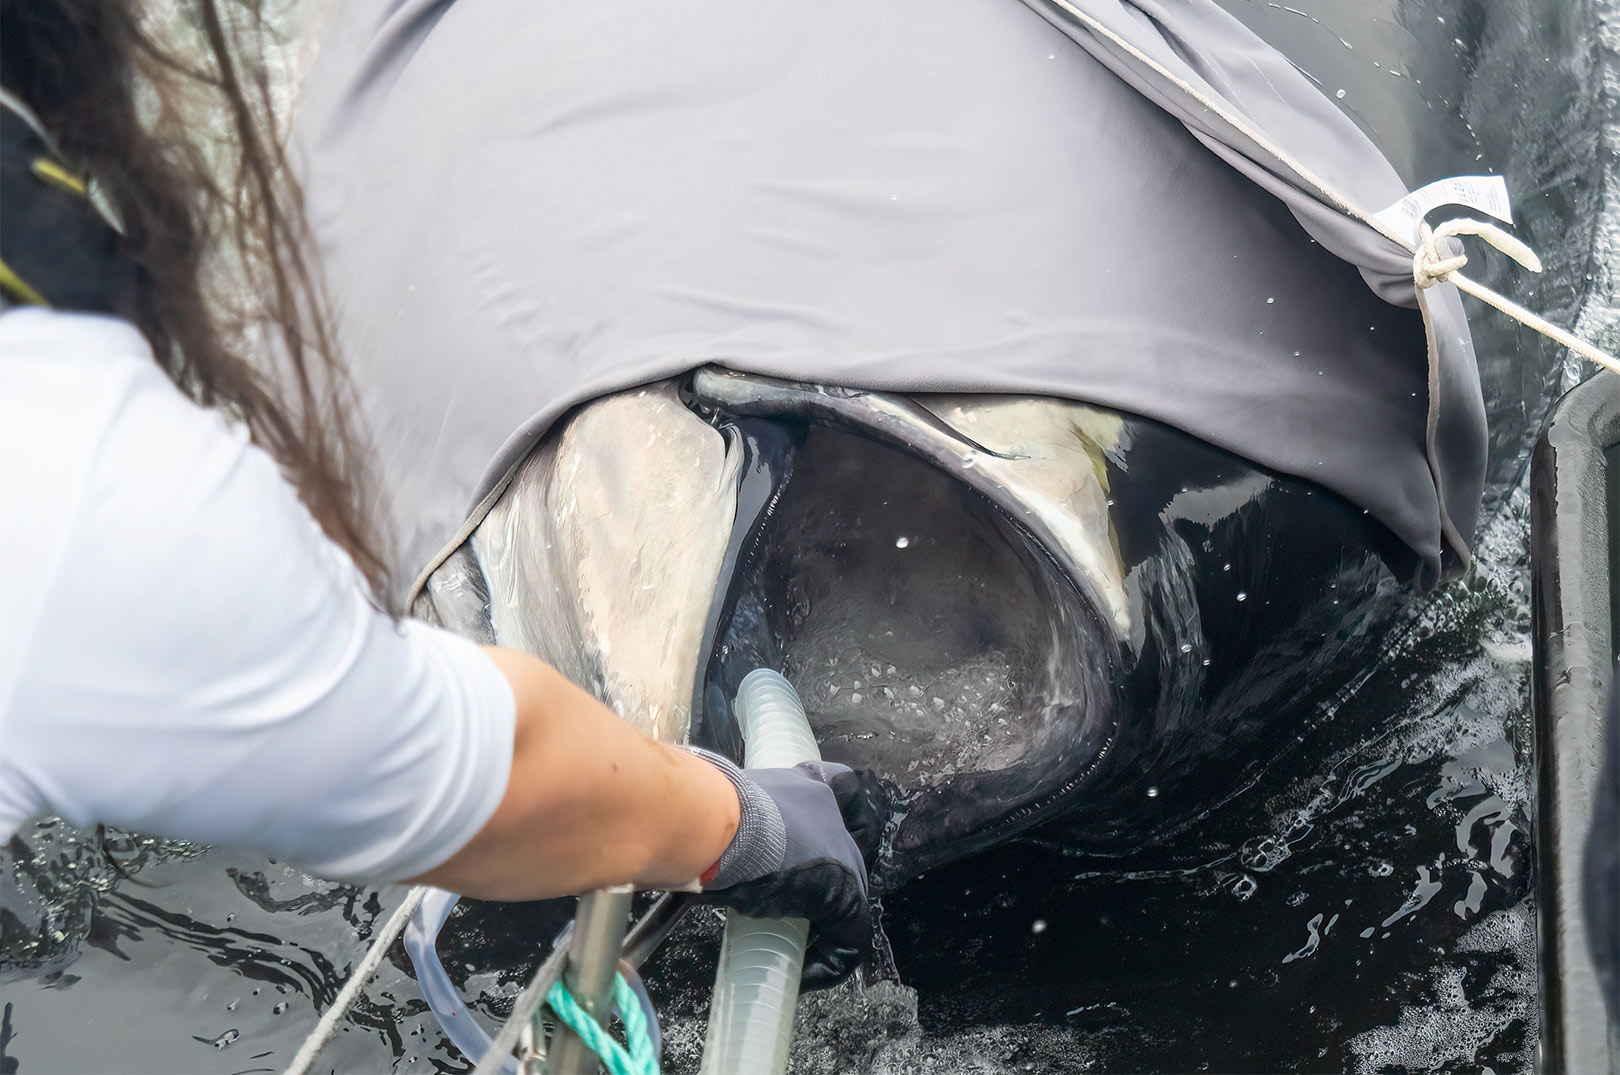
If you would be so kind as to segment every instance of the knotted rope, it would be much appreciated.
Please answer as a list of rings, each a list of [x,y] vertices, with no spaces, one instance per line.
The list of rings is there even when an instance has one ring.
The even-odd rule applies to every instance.
[[[1447,240],[1460,235],[1472,235],[1481,238],[1533,273],[1542,271],[1542,265],[1532,250],[1524,243],[1493,224],[1468,218],[1460,218],[1447,221],[1434,228],[1423,225],[1413,261],[1414,284],[1420,289],[1427,289],[1439,282],[1448,282],[1533,330],[1544,335],[1591,361],[1620,374],[1620,360],[1491,289],[1461,274],[1460,270],[1469,262],[1465,253],[1453,253]]]
[[[1450,220],[1430,232],[1425,225],[1417,243],[1368,211],[1267,136],[1243,114],[1165,66],[1069,0],[1025,0],[1038,10],[1047,4],[1167,82],[1225,122],[1290,171],[1304,187],[1313,188],[1324,203],[1369,226],[1414,255],[1414,282],[1421,291],[1442,280],[1604,368],[1620,373],[1620,360],[1489,288],[1461,275],[1460,270],[1466,263],[1466,256],[1439,249],[1438,240],[1464,234],[1480,236],[1530,270],[1540,272],[1540,262],[1527,246],[1493,225],[1470,219]]]

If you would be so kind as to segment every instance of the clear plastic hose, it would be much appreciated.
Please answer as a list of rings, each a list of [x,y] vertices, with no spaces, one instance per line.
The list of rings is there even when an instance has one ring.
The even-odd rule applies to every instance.
[[[460,993],[451,982],[436,951],[437,936],[460,898],[459,894],[430,888],[414,913],[404,935],[404,947],[412,963],[423,996],[442,1029],[462,1055],[476,1061],[487,1050],[491,1040],[489,1033],[472,1015]],[[517,1063],[509,1057],[502,1067],[503,1075],[517,1075]]]
[[[745,766],[752,768],[790,768],[802,762],[820,760],[819,747],[810,728],[802,703],[793,686],[780,674],[772,670],[761,668],[749,673],[739,685],[735,707],[745,746]]]
[[[728,912],[700,1075],[780,1075],[785,1072],[809,927],[804,919],[760,920]],[[745,744],[745,765],[751,768],[786,767],[821,758],[798,695],[785,678],[772,670],[758,669],[746,676],[739,687],[735,707]]]
[[[476,1062],[488,1051],[493,1039],[486,1029],[473,1017],[460,993],[450,980],[436,951],[437,937],[460,898],[456,893],[429,888],[406,928],[403,943],[417,976],[419,988],[441,1028],[457,1050],[470,1061]],[[635,967],[621,959],[618,969],[638,999],[655,1055],[661,1055],[662,1043],[660,1023],[644,983]],[[570,922],[553,941],[551,950],[566,948],[570,941],[574,923]],[[509,1055],[501,1064],[502,1075],[518,1075],[518,1062]]]

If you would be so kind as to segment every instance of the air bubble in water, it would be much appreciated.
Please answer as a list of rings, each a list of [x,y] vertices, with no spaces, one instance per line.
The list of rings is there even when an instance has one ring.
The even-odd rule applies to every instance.
[[[199,1037],[194,1039],[210,1045],[217,1050],[223,1050],[239,1039],[241,1035],[238,1029],[232,1028],[217,1038],[211,1040]]]
[[[1239,850],[1239,859],[1245,867],[1256,872],[1265,872],[1271,870],[1291,855],[1291,849],[1285,841],[1273,836],[1252,838],[1244,843]]]

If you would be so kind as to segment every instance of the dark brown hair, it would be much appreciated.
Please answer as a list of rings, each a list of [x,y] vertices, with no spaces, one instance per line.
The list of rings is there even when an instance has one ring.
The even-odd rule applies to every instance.
[[[387,599],[385,562],[363,499],[366,470],[316,266],[311,261],[299,189],[286,164],[263,50],[270,36],[256,0],[180,0],[177,24],[197,37],[183,48],[156,40],[141,23],[141,6],[130,0],[0,0],[0,80],[35,111],[71,166],[93,181],[122,225],[122,253],[137,267],[137,291],[122,313],[140,329],[176,385],[198,402],[227,410],[276,459],[325,533],[351,555],[378,600]]]

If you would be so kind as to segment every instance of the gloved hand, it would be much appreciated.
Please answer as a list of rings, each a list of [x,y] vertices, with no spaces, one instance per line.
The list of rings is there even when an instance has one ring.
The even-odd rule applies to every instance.
[[[756,918],[809,918],[811,929],[801,986],[807,990],[830,987],[847,978],[871,951],[873,929],[866,874],[883,828],[883,795],[875,778],[835,763],[807,762],[792,768],[740,769],[718,754],[694,750],[726,775],[739,793],[740,819],[737,834],[702,881],[704,898]]]

